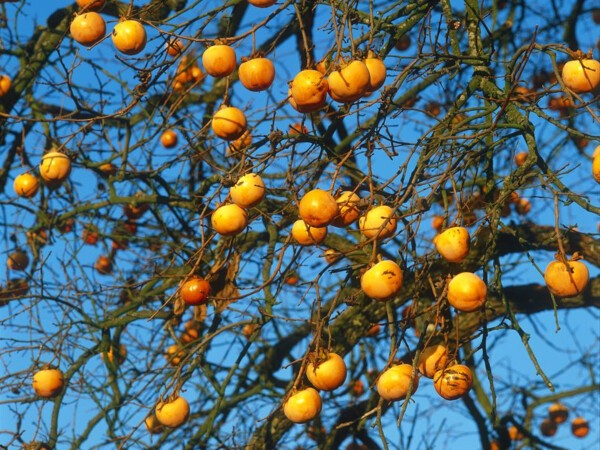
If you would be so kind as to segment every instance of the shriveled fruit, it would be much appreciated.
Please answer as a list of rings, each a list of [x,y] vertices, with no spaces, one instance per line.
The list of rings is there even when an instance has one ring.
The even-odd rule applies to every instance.
[[[414,372],[411,364],[399,364],[389,368],[381,374],[377,382],[377,390],[379,395],[384,399],[390,401],[405,399],[410,389],[412,396],[416,391],[419,384],[419,377],[418,373]],[[412,391],[411,389],[412,382]]]
[[[559,297],[567,298],[576,296],[582,292],[587,286],[589,279],[589,272],[587,267],[582,261],[563,261],[555,260],[548,265],[544,273],[544,279],[549,290],[555,295]]]
[[[319,71],[307,69],[300,72],[294,77],[291,87],[291,98],[293,101],[292,106],[300,112],[313,112],[319,110],[325,105],[329,88],[327,79]]]
[[[13,186],[15,193],[20,196],[25,198],[29,198],[33,197],[37,193],[39,186],[39,181],[37,177],[30,173],[24,173],[17,176],[14,181]]]
[[[471,389],[473,382],[473,378],[471,370],[466,366],[459,364],[454,364],[444,369],[437,371],[433,378],[435,389],[440,396],[447,400],[455,400],[467,394]]]
[[[205,71],[212,76],[220,78],[225,77],[233,73],[236,67],[236,54],[234,49],[228,45],[222,44],[218,44],[207,48],[202,55],[202,61]]]
[[[462,272],[453,277],[448,285],[447,296],[449,304],[461,312],[470,312],[478,310],[485,304],[487,297],[487,285],[476,274],[469,272]]]
[[[242,176],[237,181],[235,185],[230,188],[230,195],[233,202],[237,205],[243,208],[250,208],[255,206],[261,202],[265,195],[265,185],[261,176],[255,173],[251,173]]]
[[[360,197],[352,191],[344,191],[339,195],[337,196],[336,201],[338,205],[339,214],[334,219],[331,224],[337,227],[346,227],[358,220],[361,211],[357,208],[360,201]]]
[[[228,106],[222,106],[214,115],[211,124],[213,132],[220,138],[229,141],[234,141],[243,135],[247,128],[247,122],[244,114],[239,108]]]
[[[374,300],[383,301],[387,300],[399,293],[403,284],[403,273],[400,267],[393,261],[389,260],[385,260],[379,262],[365,272],[361,278],[361,288],[366,295]]]
[[[299,219],[292,225],[292,236],[297,243],[304,246],[316,245],[324,241],[327,235],[327,227],[312,227],[303,220]]]
[[[68,177],[71,170],[71,162],[68,156],[55,150],[51,150],[42,157],[39,169],[40,169],[40,175],[49,187],[59,187]]]
[[[291,421],[295,423],[305,423],[315,418],[320,413],[322,404],[318,391],[310,387],[305,389],[294,392],[284,403],[283,408],[285,416]]]
[[[600,62],[593,59],[570,60],[565,64],[562,70],[562,76],[564,84],[573,91],[579,93],[589,92],[595,89],[600,83]]]
[[[48,368],[40,370],[34,374],[33,381],[33,389],[38,396],[45,398],[51,398],[55,397],[61,393],[65,384],[63,373],[57,369]]]
[[[181,284],[180,295],[186,304],[191,305],[196,305],[206,303],[211,291],[211,287],[208,281],[199,277],[192,277]]]
[[[299,215],[306,223],[313,227],[324,227],[330,224],[339,213],[338,204],[332,195],[328,192],[321,189],[313,189],[305,194],[301,199],[299,205]]]
[[[172,148],[176,146],[178,141],[178,137],[175,131],[171,129],[166,129],[162,134],[160,138],[161,144],[166,148]]]
[[[563,404],[559,402],[555,402],[557,403],[552,404],[548,409],[549,416],[552,421],[558,424],[564,423],[568,419],[569,412],[568,408]]]
[[[557,431],[558,428],[556,422],[552,421],[550,418],[546,418],[541,422],[540,427],[540,431],[543,436],[545,436],[550,437],[555,435]]]
[[[330,351],[324,359],[318,359],[314,354],[315,363],[309,362],[306,369],[306,376],[313,386],[317,389],[327,391],[331,391],[343,385],[345,381],[347,373],[346,365],[342,357]]]
[[[262,58],[254,58],[244,61],[239,67],[238,72],[239,80],[245,88],[251,91],[262,91],[268,89],[273,83],[275,76],[275,69],[273,63],[269,59],[260,57]]]
[[[115,25],[112,34],[112,40],[115,47],[118,51],[127,55],[135,55],[140,53],[146,47],[147,37],[144,26],[139,22],[135,20],[124,20]]]
[[[21,250],[17,250],[10,254],[9,255],[7,261],[7,265],[10,270],[22,271],[26,269],[29,263],[29,258],[27,253]]]
[[[470,236],[468,230],[463,227],[452,227],[435,236],[433,241],[438,251],[447,261],[454,262],[462,262],[467,255],[469,251]]]
[[[246,210],[234,204],[227,204],[216,209],[211,216],[211,223],[216,232],[225,236],[229,236],[237,234],[244,230],[247,224],[248,219]]]
[[[334,101],[345,103],[350,103],[355,101],[362,97],[368,91],[370,84],[370,76],[369,69],[363,61],[354,60],[338,71],[333,71],[329,76],[327,80],[329,87],[329,94]]]
[[[397,225],[397,220],[394,216],[393,209],[385,205],[381,205],[372,208],[363,216],[359,220],[359,227],[363,235],[369,239],[374,238],[377,240],[381,240],[391,236],[395,233]]]
[[[163,425],[159,422],[154,413],[153,413],[145,419],[145,424],[147,431],[151,434],[161,434],[164,430],[164,429]]]
[[[436,372],[445,368],[448,360],[448,350],[444,345],[435,345],[426,347],[420,352],[417,368],[422,375],[429,378],[433,378]]]
[[[180,396],[165,402],[161,402],[157,405],[155,414],[158,421],[163,425],[171,428],[175,428],[185,423],[189,415],[190,410],[189,405],[186,399]]]
[[[590,430],[589,422],[582,417],[577,417],[572,420],[571,426],[572,434],[578,438],[582,438],[588,435]]]
[[[105,22],[101,15],[95,12],[87,12],[80,15],[77,15],[70,24],[70,31],[71,35],[75,41],[85,46],[90,46],[100,41],[106,35],[106,27]]]

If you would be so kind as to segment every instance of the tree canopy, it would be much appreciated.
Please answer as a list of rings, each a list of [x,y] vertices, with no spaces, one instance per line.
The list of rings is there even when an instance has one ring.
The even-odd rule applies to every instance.
[[[30,0],[0,0],[0,141],[1,237],[6,268],[0,281],[1,447],[34,449],[129,448],[326,448],[485,448],[588,448],[599,438],[598,337],[600,294],[600,118],[599,8],[591,1],[549,0],[279,0],[80,0],[42,5]]]

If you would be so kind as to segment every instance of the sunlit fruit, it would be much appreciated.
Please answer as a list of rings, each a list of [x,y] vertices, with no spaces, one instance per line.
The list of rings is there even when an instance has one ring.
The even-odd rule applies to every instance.
[[[57,187],[67,179],[71,170],[71,161],[67,155],[54,150],[51,150],[42,156],[41,162],[39,168],[41,177],[49,187]]]
[[[175,131],[171,129],[166,129],[161,135],[160,140],[162,145],[166,148],[172,148],[176,146],[178,142],[178,137]]]
[[[527,159],[529,154],[527,153],[529,152],[521,151],[523,152],[518,152],[515,156],[514,161],[515,159],[515,164],[519,167],[523,165]]]
[[[183,52],[184,44],[180,39],[170,39],[166,44],[166,50],[168,55],[174,57],[178,56]]]
[[[355,101],[362,97],[368,91],[370,84],[370,75],[369,70],[365,63],[358,60],[354,60],[339,70],[331,72],[327,80],[329,87],[329,94],[334,101],[345,103],[350,103]]]
[[[557,431],[558,427],[557,428],[557,423],[553,421],[549,418],[546,418],[541,422],[540,427],[540,431],[543,436],[545,436],[550,437],[555,435]]]
[[[203,67],[207,73],[214,77],[222,78],[232,74],[236,67],[236,55],[235,51],[231,46],[223,44],[218,44],[209,47],[203,52],[202,59]]]
[[[12,83],[12,82],[11,78],[6,75],[0,75],[0,97],[2,97],[6,95],[9,91],[11,87]]]
[[[105,22],[101,15],[95,12],[86,12],[75,17],[70,25],[70,33],[74,40],[79,43],[86,46],[90,46],[101,40],[106,35],[106,27]]]
[[[164,429],[163,425],[159,422],[154,413],[150,414],[145,420],[145,424],[147,431],[151,434],[161,434],[164,430]]]
[[[234,204],[228,204],[218,207],[213,213],[211,217],[211,223],[216,232],[225,236],[229,236],[237,234],[244,230],[247,224],[248,219],[246,210]]]
[[[105,6],[106,0],[76,0],[76,2],[80,8],[84,9],[87,11],[99,11]]]
[[[29,198],[33,197],[37,193],[39,186],[39,181],[37,177],[30,173],[26,172],[17,176],[14,181],[13,186],[15,193],[20,196],[25,198]]]
[[[597,183],[600,183],[600,146],[598,146],[595,151],[593,155],[592,168],[592,173],[593,177]]]
[[[366,271],[361,278],[361,288],[366,295],[374,300],[385,301],[399,293],[403,284],[403,273],[400,267],[393,261],[389,260],[385,260],[379,262]]]
[[[184,351],[178,344],[174,344],[167,348],[165,355],[166,359],[170,365],[175,366],[179,365],[182,359],[185,355]]]
[[[175,428],[185,423],[189,415],[190,411],[189,405],[186,399],[180,396],[165,402],[161,402],[157,405],[155,414],[158,421],[163,425],[171,428]]]
[[[517,426],[514,425],[508,428],[509,439],[513,441],[518,441],[523,440],[524,436]]]
[[[29,263],[29,258],[27,253],[21,250],[17,250],[12,253],[8,255],[7,265],[10,270],[22,271],[26,269]]]
[[[395,401],[405,399],[410,389],[411,395],[415,393],[419,384],[419,377],[418,373],[413,371],[412,365],[408,364],[399,364],[391,367],[384,371],[380,376],[377,382],[377,390],[379,395],[384,399],[390,401]]]
[[[346,365],[342,357],[334,352],[329,352],[325,358],[318,358],[313,354],[314,362],[309,362],[306,369],[306,376],[313,386],[317,389],[327,391],[331,391],[343,385],[345,381],[347,372]]]
[[[367,68],[370,76],[367,91],[372,92],[380,88],[385,82],[387,73],[385,64],[381,59],[377,57],[370,51],[368,57],[363,61]]]
[[[339,213],[338,204],[332,195],[328,192],[321,189],[313,189],[305,194],[301,199],[299,205],[299,215],[308,225],[315,227],[324,227],[330,224]]]
[[[568,408],[562,403],[556,402],[551,405],[548,409],[549,416],[552,421],[558,424],[564,423],[568,419],[569,412]]]
[[[445,368],[448,360],[448,350],[444,345],[437,345],[429,346],[424,348],[419,355],[417,368],[422,375],[429,378],[433,378],[436,372]]]
[[[463,227],[451,227],[435,236],[433,241],[438,252],[449,262],[462,262],[467,255],[469,251],[470,236],[468,230]]]
[[[51,398],[55,397],[61,393],[65,384],[63,373],[57,369],[48,368],[40,370],[34,374],[33,381],[33,389],[38,396],[45,398]]]
[[[275,76],[275,69],[273,63],[267,58],[260,57],[246,60],[239,66],[238,73],[239,79],[244,87],[251,91],[262,91],[268,89],[273,83]]]
[[[291,125],[290,125],[288,133],[291,136],[302,134],[308,134],[309,130],[306,126],[301,123],[295,123]]]
[[[271,6],[275,4],[277,0],[248,0],[248,3],[254,6],[256,6],[262,8],[266,8]]]
[[[564,66],[562,72],[562,76],[565,86],[577,93],[589,92],[595,89],[600,83],[600,62],[593,59],[569,60]]]
[[[291,91],[292,106],[300,112],[313,112],[319,110],[325,105],[329,88],[327,79],[319,71],[307,69],[300,72],[295,76],[292,82],[290,91]]]
[[[455,364],[438,371],[434,375],[433,379],[436,392],[443,398],[447,400],[455,400],[467,394],[471,389],[473,382],[473,378],[471,370],[466,366],[459,364]]]
[[[363,235],[369,239],[374,238],[377,240],[381,240],[391,236],[395,233],[397,225],[397,220],[394,216],[394,211],[389,206],[384,205],[374,207],[359,219],[359,227]]]
[[[241,137],[246,130],[247,126],[246,118],[243,112],[238,108],[229,106],[222,106],[214,115],[211,124],[213,132],[220,138],[229,141],[233,141]]]
[[[146,47],[147,37],[144,26],[139,22],[135,20],[124,20],[116,24],[112,33],[112,40],[115,47],[118,51],[127,55],[135,55],[140,53]]]
[[[582,292],[587,286],[589,279],[589,272],[587,267],[583,262],[575,260],[567,261],[554,260],[548,265],[544,273],[544,280],[550,292],[559,297],[567,298],[576,296]]]
[[[319,244],[324,241],[327,235],[327,227],[312,227],[303,220],[299,219],[294,222],[292,229],[292,236],[297,243],[304,246],[315,245]]]
[[[110,163],[105,163],[98,166],[98,170],[103,174],[106,176],[111,176],[115,175],[118,169],[114,164]]]
[[[313,388],[309,387],[295,392],[284,402],[283,408],[285,416],[291,421],[295,423],[305,423],[315,418],[320,413],[322,404],[318,391]]]
[[[572,434],[579,438],[583,438],[589,434],[590,428],[588,421],[582,417],[577,417],[572,420],[571,425]]]
[[[352,191],[344,191],[337,196],[336,200],[338,207],[339,214],[334,219],[331,224],[337,227],[345,227],[350,225],[359,219],[360,214],[360,210],[357,208],[360,201],[360,197]]]
[[[100,255],[94,264],[94,269],[101,274],[107,275],[113,272],[113,263],[111,259],[107,256],[105,255]]]
[[[251,173],[243,176],[238,179],[235,185],[230,188],[230,197],[235,204],[243,208],[250,208],[255,206],[261,202],[265,195],[265,185],[261,176],[255,173]]]
[[[208,281],[199,277],[193,277],[183,282],[180,289],[180,296],[185,303],[189,305],[196,305],[206,303],[211,291],[211,287]]]
[[[483,280],[473,273],[469,272],[463,272],[454,276],[448,285],[447,296],[449,304],[461,312],[470,312],[478,310],[485,304],[487,297],[487,287]]]

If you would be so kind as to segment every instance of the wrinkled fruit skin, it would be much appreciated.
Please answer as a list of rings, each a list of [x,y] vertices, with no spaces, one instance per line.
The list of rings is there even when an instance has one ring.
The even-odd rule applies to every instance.
[[[467,394],[471,389],[473,382],[473,378],[471,370],[466,366],[458,364],[455,364],[443,370],[439,370],[434,376],[434,387],[435,389],[441,397],[447,400],[456,400]]]

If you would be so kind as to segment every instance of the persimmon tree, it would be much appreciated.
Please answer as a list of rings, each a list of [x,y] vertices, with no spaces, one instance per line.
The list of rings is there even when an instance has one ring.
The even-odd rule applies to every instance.
[[[598,49],[599,8],[584,0],[248,1],[187,0],[40,2],[1,1],[0,174],[3,255],[7,263],[0,293],[1,445],[10,448],[457,448],[576,448],[598,439],[598,307],[600,303],[599,166]]]

